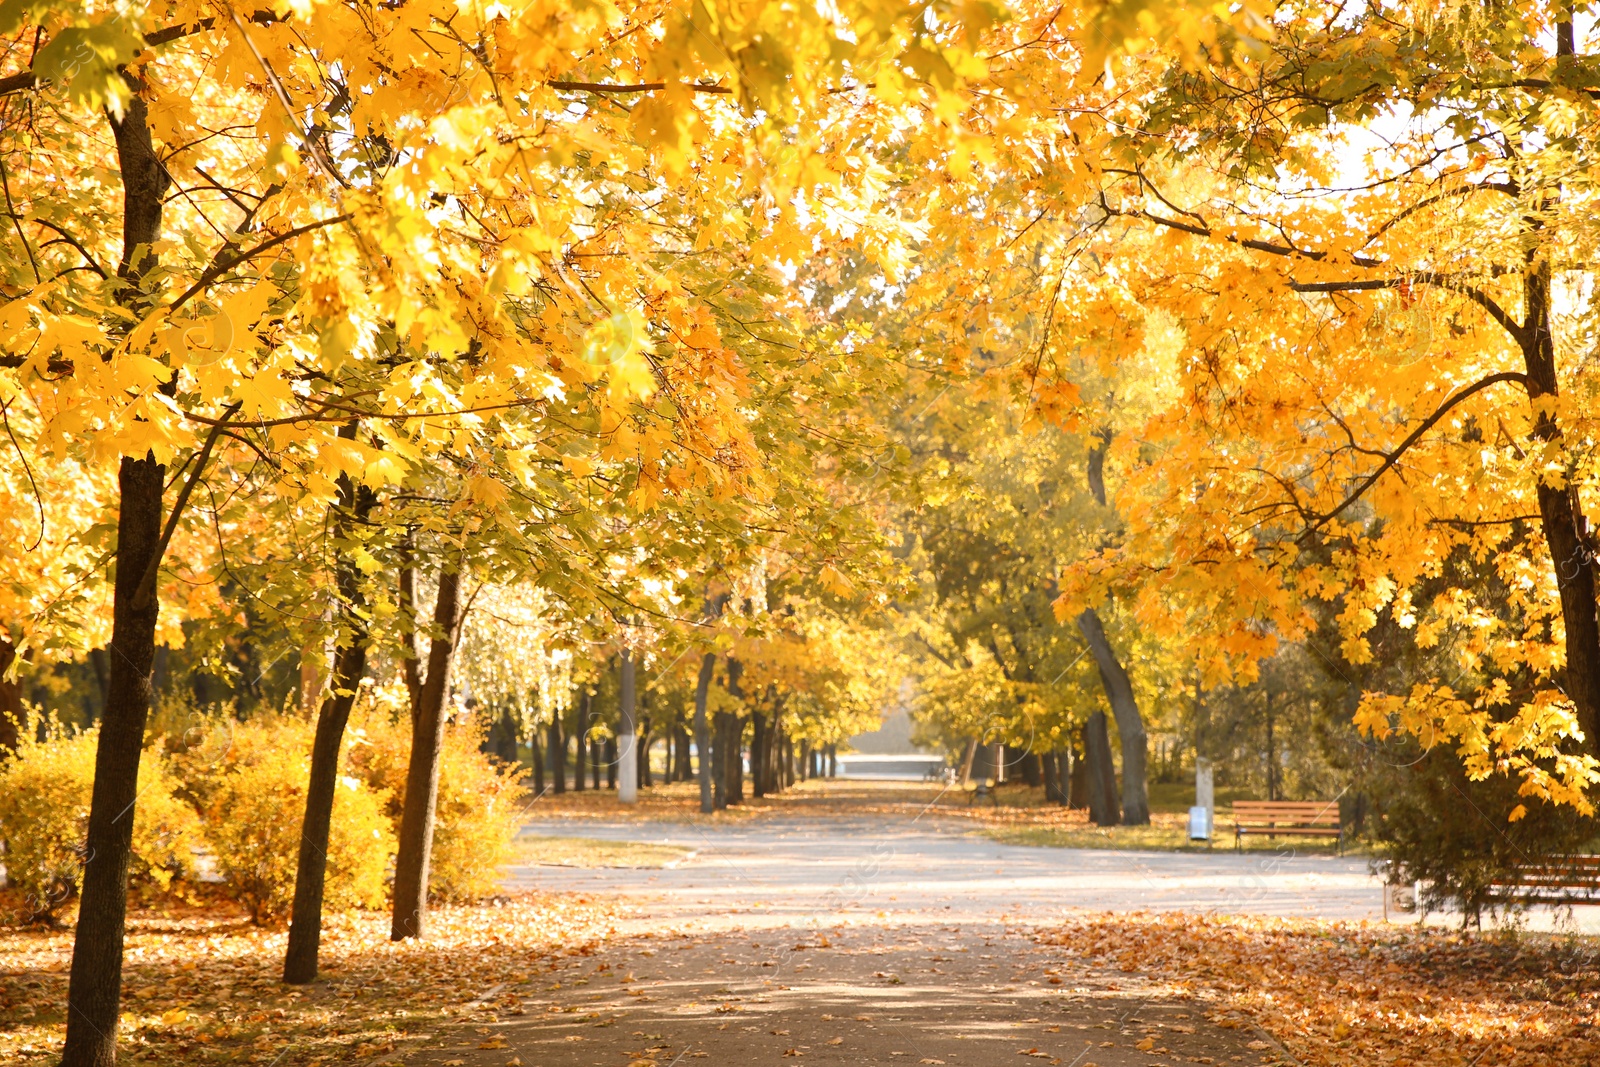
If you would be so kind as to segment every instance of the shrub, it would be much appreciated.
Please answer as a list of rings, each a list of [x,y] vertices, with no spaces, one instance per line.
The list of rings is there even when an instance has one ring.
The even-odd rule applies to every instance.
[[[1368,828],[1392,866],[1390,877],[1395,883],[1422,883],[1422,905],[1430,910],[1454,905],[1462,910],[1463,922],[1480,920],[1482,912],[1517,908],[1492,898],[1493,886],[1506,882],[1518,865],[1550,857],[1593,851],[1599,824],[1571,809],[1520,796],[1516,780],[1498,774],[1473,782],[1456,754],[1443,744],[1423,753],[1408,747],[1396,750],[1395,766],[1378,767],[1368,776],[1374,811]]]
[[[264,924],[286,916],[292,899],[309,772],[312,732],[308,722],[274,716],[235,725],[229,754],[196,782],[197,792],[205,797],[207,822],[220,873],[227,879],[227,890],[250,910],[254,922]],[[346,775],[340,778],[333,805],[323,906],[329,910],[382,907],[386,893],[385,879],[394,850],[393,832],[383,809],[387,798],[360,778]]]
[[[50,718],[31,713],[20,726],[18,747],[0,766],[0,839],[5,840],[8,881],[27,901],[23,919],[55,922],[60,911],[78,897],[99,731],[74,729]],[[161,752],[147,750],[142,757],[133,820],[133,861],[129,887],[136,893],[165,893],[174,888],[174,880],[193,876],[196,852],[203,840],[196,812],[178,794],[178,784]]]
[[[519,816],[527,797],[518,767],[501,764],[480,749],[488,726],[470,715],[457,714],[446,727],[441,755],[435,831],[430,861],[429,899],[457,901],[475,899],[495,893],[502,870],[510,862]],[[403,687],[381,687],[361,703],[351,720],[350,770],[390,797],[387,812],[397,832],[401,815],[410,747],[410,724]]]

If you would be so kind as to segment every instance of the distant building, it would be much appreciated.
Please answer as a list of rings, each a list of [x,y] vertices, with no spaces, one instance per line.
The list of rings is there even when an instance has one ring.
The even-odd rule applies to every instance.
[[[879,729],[850,738],[845,747],[850,750],[838,755],[838,774],[839,778],[918,780],[936,775],[945,764],[944,756],[913,743],[911,718],[903,701],[888,713]]]

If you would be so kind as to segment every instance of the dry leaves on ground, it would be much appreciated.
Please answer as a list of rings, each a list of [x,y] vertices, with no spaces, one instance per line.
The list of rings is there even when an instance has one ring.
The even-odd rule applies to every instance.
[[[477,905],[432,908],[427,941],[392,943],[383,912],[329,916],[322,940],[322,977],[313,987],[287,987],[279,980],[286,933],[252,927],[241,914],[213,910],[171,915],[135,914],[130,920],[125,956],[121,1050],[128,1060],[163,1064],[271,1063],[278,1067],[330,1063],[380,1064],[444,1025],[522,1011],[521,1001],[544,987],[535,983],[563,955],[588,955],[612,930],[612,910],[585,898],[521,894]],[[22,1065],[48,1063],[59,1053],[72,945],[71,931],[0,930],[0,1062]]]
[[[1254,1023],[1278,1038],[1304,1067],[1336,1067],[1390,1063],[1444,1065],[1494,1064],[1499,1066],[1600,1063],[1600,943],[1592,938],[1460,934],[1429,928],[1290,920],[1202,917],[1172,914],[1092,918],[1072,922],[1040,937],[1044,943],[1061,946],[1066,954],[1162,979],[1203,996],[1208,989],[1220,999],[1209,1017],[1228,1028]]]

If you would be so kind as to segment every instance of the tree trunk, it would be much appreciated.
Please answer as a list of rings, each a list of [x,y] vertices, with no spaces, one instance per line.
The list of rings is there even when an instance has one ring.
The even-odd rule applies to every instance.
[[[693,723],[694,736],[698,754],[697,776],[698,780],[701,812],[708,814],[716,810],[711,738],[707,715],[708,694],[714,671],[716,658],[714,653],[706,651],[703,655],[698,674],[694,700]]]
[[[589,762],[590,784],[592,789],[596,791],[601,790],[605,759],[605,752],[604,743],[599,736],[592,736],[589,741],[587,747],[587,758]],[[598,716],[595,716],[595,724],[598,725]]]
[[[563,795],[566,791],[566,740],[563,734],[560,713],[554,713],[547,734],[547,744],[552,794]]]
[[[1104,690],[1117,721],[1122,758],[1123,785],[1122,794],[1122,822],[1127,825],[1146,825],[1150,823],[1146,766],[1148,745],[1146,730],[1126,671],[1121,664],[1105,633],[1098,615],[1093,609],[1086,609],[1077,618],[1078,627],[1084,636],[1096,661]]]
[[[536,724],[530,731],[529,741],[531,762],[533,771],[535,793],[536,797],[542,796],[546,790],[546,779],[543,747],[539,739],[541,728]]]
[[[15,661],[15,647],[6,633],[0,633],[0,755],[14,751],[18,742],[22,715],[21,686],[19,680],[8,678],[7,673]]]
[[[1100,826],[1116,826],[1121,820],[1118,808],[1116,782],[1110,747],[1105,712],[1096,711],[1090,718],[1084,729],[1085,761],[1087,765],[1088,803],[1091,821]]]
[[[616,738],[606,738],[604,745],[604,757],[606,765],[606,787],[614,790],[617,785],[617,775],[618,759]]]
[[[63,1067],[109,1067],[115,1060],[133,814],[144,733],[151,700],[150,684],[159,598],[145,575],[160,564],[165,466],[148,453],[141,460],[123,456],[119,471],[119,510],[110,671],[91,794],[78,924],[75,931],[66,1017]],[[137,289],[155,260],[153,245],[160,238],[163,198],[170,181],[152,146],[146,101],[135,92],[113,129],[123,190],[123,249],[118,275],[133,288],[121,301],[137,311],[148,303]]]
[[[767,753],[770,731],[767,717],[758,709],[752,712],[751,770],[752,774],[752,795],[756,798],[763,798],[770,790],[770,783]]]
[[[338,762],[344,731],[365,671],[370,637],[359,570],[343,544],[365,523],[377,500],[369,487],[354,484],[347,474],[341,474],[334,538],[340,549],[334,566],[341,625],[329,691],[318,711],[297,864],[295,889],[284,969],[284,982],[303,985],[316,980],[331,813],[338,781]],[[357,426],[353,421],[340,429],[340,437],[355,438]]]
[[[959,779],[962,789],[971,783],[972,776],[977,753],[980,743],[979,738],[975,737],[969,739],[962,761]]]
[[[630,649],[622,648],[620,656],[620,686],[618,742],[620,770],[618,800],[626,805],[637,802],[638,770],[636,719],[635,669]]]
[[[420,701],[412,707],[412,739],[399,833],[393,899],[391,941],[424,936],[431,851],[436,821],[439,767],[453,665],[463,617],[460,607],[460,576],[458,568],[440,573],[426,675],[420,690]]]
[[[78,922],[75,933],[68,998],[66,1042],[61,1063],[67,1067],[108,1067],[115,1062],[127,891],[137,781],[145,729],[152,696],[150,687],[159,597],[139,591],[144,573],[158,562],[165,469],[149,455],[142,459],[122,458],[119,476],[120,503],[108,691],[97,745]],[[144,104],[135,97],[142,122]],[[123,127],[134,118],[131,106]]]
[[[1279,801],[1279,789],[1274,731],[1272,696],[1271,687],[1264,687],[1265,713],[1267,792],[1269,801]]]
[[[675,762],[674,780],[681,782],[688,781],[694,776],[690,758],[690,740],[688,732],[680,721],[675,727],[675,744],[674,748]]]
[[[587,769],[590,735],[593,726],[592,717],[591,694],[585,689],[578,714],[578,729],[575,748],[575,770],[573,787],[575,791],[583,791],[588,773]]]
[[[1085,754],[1073,752],[1068,773],[1068,808],[1075,810],[1088,810],[1090,795],[1089,764]],[[1082,732],[1082,736],[1086,737],[1086,733]]]
[[[1058,754],[1052,751],[1038,755],[1038,767],[1046,802],[1061,802],[1062,796],[1059,781],[1059,775]]]
[[[1566,653],[1562,690],[1573,703],[1590,754],[1600,754],[1600,619],[1597,615],[1597,554],[1589,524],[1576,497],[1576,480],[1566,478],[1560,485],[1539,480],[1537,493],[1542,529],[1552,558],[1565,629]],[[1530,266],[1524,276],[1524,305],[1527,313],[1518,339],[1527,375],[1527,391],[1536,415],[1532,438],[1542,442],[1558,442],[1564,435],[1548,403],[1559,394],[1552,324],[1551,278],[1548,259],[1534,259],[1544,253],[1536,248],[1528,250]]]
[[[1041,786],[1043,781],[1043,772],[1041,759],[1038,753],[1031,751],[1026,751],[1021,757],[1019,762],[1025,783],[1030,787],[1037,788]]]

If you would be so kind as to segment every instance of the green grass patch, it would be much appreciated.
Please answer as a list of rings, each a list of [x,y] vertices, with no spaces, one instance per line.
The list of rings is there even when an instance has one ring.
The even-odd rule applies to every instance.
[[[556,866],[586,868],[646,868],[657,869],[675,866],[694,854],[693,850],[676,846],[575,837],[526,836],[514,841],[516,864],[528,866]]]
[[[1235,847],[1231,826],[1218,824],[1213,842],[1193,842],[1187,839],[1186,826],[1159,819],[1150,825],[1101,828],[1092,826],[1041,826],[991,827],[979,831],[983,836],[1001,843],[1026,846],[1120,850],[1194,851],[1231,851]],[[1243,842],[1243,850],[1274,852],[1289,848],[1299,853],[1334,854],[1337,850],[1335,840],[1322,838],[1284,837],[1269,839],[1260,835],[1247,835]],[[1344,855],[1357,855],[1359,851],[1346,847]]]

